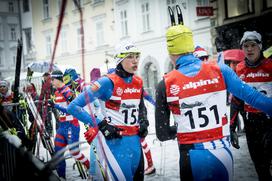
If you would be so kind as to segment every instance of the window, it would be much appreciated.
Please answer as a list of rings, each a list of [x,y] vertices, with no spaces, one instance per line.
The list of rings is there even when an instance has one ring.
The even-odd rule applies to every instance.
[[[25,38],[26,44],[26,48],[27,52],[30,52],[31,48],[31,43],[32,39],[31,32],[31,28],[26,28],[28,29],[24,29]]]
[[[52,44],[51,35],[47,35],[45,36],[46,50],[46,56],[51,56],[51,52],[52,54],[51,50]]]
[[[98,21],[100,22],[96,22],[96,32],[97,46],[100,46],[104,44],[105,43],[104,38],[104,25],[102,21]]]
[[[272,1],[270,0],[264,0],[264,3],[265,9],[268,8],[272,8]]]
[[[197,0],[197,6],[209,6],[209,0]]]
[[[128,36],[128,23],[127,16],[127,12],[128,11],[124,10],[120,12],[120,16],[121,28],[121,36],[123,37]]]
[[[4,25],[0,24],[0,40],[4,40],[3,31],[3,26]]]
[[[50,17],[49,14],[49,0],[43,0],[43,11],[44,19],[48,19]]]
[[[57,14],[59,15],[61,10],[62,0],[57,0],[57,6],[58,10]]]
[[[143,28],[143,32],[149,31],[150,29],[150,18],[149,7],[149,3],[147,2],[143,3],[141,6],[142,18]]]
[[[29,0],[23,0],[23,12],[28,12],[29,10]]]
[[[13,52],[12,57],[12,64],[15,65],[16,65],[16,52]]]
[[[81,36],[82,38],[81,28],[77,28],[76,32],[77,30],[77,49],[80,50],[81,48]]]
[[[0,46],[0,66],[3,66],[4,64],[4,63],[3,56],[4,58],[3,54],[3,50]]]
[[[155,96],[155,92],[154,91],[157,85],[158,79],[158,70],[156,64],[152,63],[154,62],[151,62],[147,63],[144,67],[144,73],[145,71],[144,78],[144,82],[145,86],[143,87],[147,88],[144,90],[148,91],[149,94],[153,97]]]
[[[60,15],[61,11],[61,8],[63,0],[58,0],[56,1],[57,3],[57,15]],[[67,1],[67,3],[68,3],[68,2]],[[67,9],[67,8],[66,7],[66,9]],[[65,15],[65,12],[64,13]]]
[[[83,6],[83,0],[76,0],[79,4],[82,9]],[[77,8],[74,2],[73,1],[74,7],[74,9],[78,9]]]
[[[66,28],[62,28],[61,33],[61,49],[62,53],[66,53],[68,51],[68,47],[67,34],[67,29]]]
[[[8,5],[9,12],[14,12],[14,2],[9,2]]]
[[[253,12],[253,1],[251,0],[238,0],[240,1],[234,0],[227,0],[227,6],[224,7],[227,7],[226,16],[228,18],[230,18],[243,15],[248,14]]]
[[[18,25],[15,24],[11,24],[9,25],[10,27],[10,38],[9,36],[10,40],[15,41],[17,40],[16,26]]]

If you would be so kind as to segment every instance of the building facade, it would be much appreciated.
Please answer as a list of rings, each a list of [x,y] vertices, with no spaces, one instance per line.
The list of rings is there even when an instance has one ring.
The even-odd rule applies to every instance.
[[[75,68],[82,76],[84,63],[85,78],[88,82],[91,78],[89,77],[91,69],[102,66],[106,60],[105,55],[108,50],[111,49],[115,41],[114,30],[113,25],[114,21],[113,16],[113,0],[78,0],[82,8],[83,16],[83,23],[84,33],[81,32],[80,13],[72,0],[68,0],[66,6],[65,13],[58,41],[54,63],[65,65]],[[51,60],[59,19],[61,5],[62,1],[60,0],[32,0],[33,14],[33,26],[35,43],[36,55],[37,60],[42,61],[49,61]],[[81,43],[81,38],[84,34],[84,54],[84,62],[82,62]]]
[[[19,1],[15,0],[1,0],[0,3],[0,79],[11,76],[15,76],[16,57],[18,40],[19,39],[21,38],[21,26],[19,12]],[[23,61],[22,64],[24,63]]]
[[[196,14],[196,6],[209,6],[209,1],[170,0],[159,1],[145,0],[115,0],[114,6],[116,34],[119,40],[130,39],[134,41],[141,51],[141,58],[139,66],[138,73],[143,79],[145,88],[148,92],[154,96],[155,87],[161,79],[163,75],[173,69],[173,68],[168,55],[165,36],[167,28],[171,25],[168,10],[168,6],[172,7],[172,8],[176,17],[176,5],[179,5],[183,14],[184,24],[192,29],[194,36],[195,45],[200,45],[212,54],[212,45],[210,31],[210,19],[208,16],[204,17],[198,17]]]
[[[19,0],[20,5],[20,9],[19,13],[20,13],[22,36],[23,50],[23,56],[22,56],[24,64],[23,65],[23,70],[26,70],[27,65],[32,62],[35,61],[36,61],[36,51],[34,41],[33,25],[32,22],[33,22],[32,17],[32,10],[31,1],[29,0]]]
[[[271,21],[272,15],[272,0],[238,0],[240,1],[232,0],[217,0],[212,3],[215,10],[215,15],[212,21],[213,27],[211,32],[214,38],[212,42],[213,42],[217,50],[220,51],[235,48],[240,48],[239,44],[244,32],[247,31],[258,31],[262,36],[262,41],[264,50],[265,49],[272,45],[272,27],[267,25]]]
[[[141,51],[141,57],[138,74],[143,77],[145,88],[154,95],[154,91],[157,84],[164,74],[173,69],[169,59],[166,45],[165,34],[167,29],[170,25],[170,20],[168,10],[168,6],[172,7],[176,14],[176,5],[179,5],[183,14],[184,24],[190,27],[193,31],[195,44],[204,47],[211,55],[212,51],[212,45],[210,31],[210,17],[198,17],[196,14],[196,6],[209,6],[209,0],[196,0],[192,1],[186,0],[164,0],[160,1],[148,0],[79,0],[83,11],[83,18],[85,53],[84,65],[85,69],[85,80],[90,81],[90,71],[95,68],[101,68],[102,74],[106,73],[106,69],[116,66],[113,57],[115,45],[120,41],[128,39],[134,41]],[[36,60],[41,61],[50,61],[54,45],[59,17],[61,0],[31,0],[33,27],[33,37]],[[81,47],[80,15],[72,0],[68,0],[66,8],[55,57],[55,63],[76,67],[80,74],[83,74]]]

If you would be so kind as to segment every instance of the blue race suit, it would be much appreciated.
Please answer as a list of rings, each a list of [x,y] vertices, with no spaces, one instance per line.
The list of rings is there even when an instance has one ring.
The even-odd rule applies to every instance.
[[[67,114],[65,109],[67,106],[70,100],[72,99],[73,93],[67,86],[64,86],[60,88],[55,92],[56,103],[54,107],[61,111],[59,118],[59,127],[56,134],[54,142],[55,142],[55,151],[57,152],[68,145],[79,141],[79,139],[80,127],[77,119],[72,116],[68,114]],[[77,160],[84,164],[86,168],[89,168],[89,160],[78,150],[80,146],[75,146],[77,147],[74,147],[70,150],[73,157]],[[58,164],[57,169],[58,175],[61,177],[66,178],[66,164],[65,159]]]
[[[183,138],[178,135],[180,156],[180,180],[232,180],[233,170],[233,158],[230,149],[230,140],[228,131],[224,131],[227,127],[228,122],[225,118],[221,123],[224,134],[221,135],[215,134],[215,138],[210,137],[206,140],[200,137],[201,141],[197,140],[199,135],[204,135],[206,134],[200,134],[194,135],[196,140],[192,140],[193,137],[188,136],[191,134],[183,130],[180,125],[184,124],[184,117],[189,116],[191,121],[197,121],[201,123],[200,126],[204,126],[205,121],[209,121],[206,113],[217,109],[207,109],[203,107],[203,103],[196,100],[195,104],[181,104],[169,105],[169,101],[174,100],[174,97],[167,97],[169,89],[166,89],[167,86],[173,88],[169,90],[174,94],[179,92],[180,87],[167,85],[166,78],[159,83],[156,94],[156,109],[155,113],[156,123],[156,134],[160,141],[165,141],[176,137],[177,131],[184,134],[180,134],[186,138],[183,144]],[[218,91],[223,95],[224,89],[230,92],[235,96],[245,101],[254,107],[262,110],[271,115],[272,113],[272,100],[264,96],[256,91],[251,87],[241,81],[233,71],[226,64],[220,64],[218,65],[212,65],[217,72],[218,76],[221,76],[220,81],[224,83],[223,88]],[[191,78],[199,76],[203,70],[203,64],[208,64],[196,58],[192,54],[188,54],[180,57],[176,62],[176,68],[181,76]],[[206,88],[197,89],[203,85],[217,82],[204,79],[202,80],[197,84],[192,83],[185,85],[185,83],[183,89],[195,88],[195,91],[188,92],[188,94],[192,94],[196,91],[202,92],[194,97],[205,96]],[[170,110],[178,118],[183,118],[175,120],[178,123],[177,128],[174,126],[170,126]],[[195,114],[188,114],[195,112],[190,112],[186,115],[180,112],[180,107],[184,106],[184,110],[197,109],[199,111]],[[179,97],[177,101],[183,100],[187,101],[187,95],[182,95],[186,97]],[[225,103],[225,98],[214,102],[219,103],[222,101]],[[195,98],[190,96],[189,96],[190,100]],[[176,105],[179,109],[174,109]],[[189,122],[189,126],[193,123]],[[202,133],[206,132],[198,132]]]
[[[142,151],[140,142],[140,138],[135,131],[137,131],[141,117],[141,109],[145,109],[143,101],[142,86],[142,82],[140,78],[134,75],[126,78],[122,78],[115,74],[110,74],[99,79],[87,90],[79,95],[75,100],[71,102],[67,109],[69,113],[77,117],[80,121],[93,127],[101,122],[99,119],[93,120],[89,113],[82,109],[83,107],[97,98],[100,100],[105,101],[105,107],[112,123],[120,128],[124,129],[129,131],[124,131],[122,138],[105,140],[106,144],[103,145],[107,162],[113,179],[116,180],[136,180],[143,179],[143,167],[144,169]],[[136,97],[130,97],[134,95]]]

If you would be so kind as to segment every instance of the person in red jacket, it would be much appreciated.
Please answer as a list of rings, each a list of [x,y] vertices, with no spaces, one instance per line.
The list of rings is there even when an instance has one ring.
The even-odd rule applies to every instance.
[[[79,141],[80,127],[78,120],[74,117],[73,116],[66,113],[65,109],[75,96],[75,95],[70,89],[70,88],[63,83],[63,74],[61,71],[57,70],[52,72],[51,77],[53,86],[57,89],[55,92],[55,104],[51,103],[51,106],[53,106],[57,109],[64,112],[60,113],[59,120],[59,127],[56,134],[55,141],[55,151],[57,152],[69,144],[71,144]],[[70,151],[73,157],[77,160],[84,164],[88,170],[90,166],[89,161],[79,150],[78,145],[77,147],[73,147]],[[63,161],[58,164],[57,169],[58,175],[63,178],[66,178],[66,164],[64,159]]]
[[[270,172],[272,157],[272,117],[263,112],[250,106],[248,103],[244,102],[242,105],[245,113],[244,119],[245,129],[248,147],[249,151],[260,181],[272,180],[271,170]],[[240,78],[242,80],[253,87],[257,90],[262,93],[268,97],[272,98],[272,59],[264,58],[262,51],[262,41],[261,36],[258,32],[254,31],[246,31],[243,36],[240,42],[241,47],[245,54],[245,60],[237,65],[236,70],[237,74]]]
[[[9,83],[5,80],[1,80],[0,83],[0,92],[3,96],[3,101],[4,105],[6,103],[11,103],[13,98],[12,92],[11,94],[9,91]]]

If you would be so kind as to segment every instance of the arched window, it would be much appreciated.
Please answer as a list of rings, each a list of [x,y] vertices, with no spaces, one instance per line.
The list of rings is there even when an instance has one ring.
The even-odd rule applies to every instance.
[[[150,62],[148,63],[144,66],[144,76],[145,74],[144,81],[144,86],[147,92],[154,97],[155,95],[155,89],[157,85],[158,81],[158,72],[157,67],[154,63]]]

